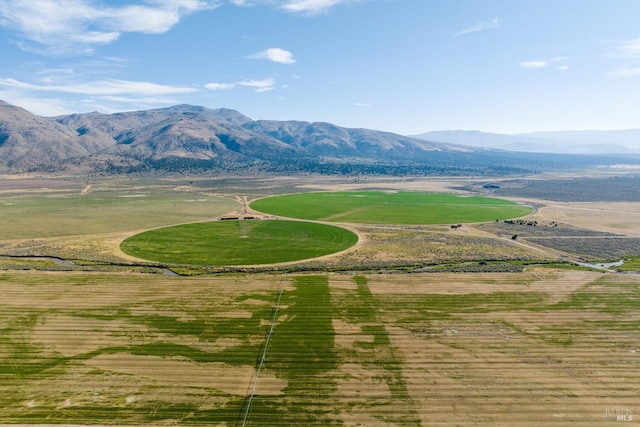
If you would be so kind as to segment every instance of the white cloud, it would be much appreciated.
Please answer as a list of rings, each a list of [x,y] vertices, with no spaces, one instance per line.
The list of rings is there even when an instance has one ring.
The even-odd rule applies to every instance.
[[[368,0],[275,0],[275,2],[279,7],[281,9],[287,12],[304,14],[309,15],[313,15],[323,13],[336,6],[344,4],[357,3],[363,2]]]
[[[96,97],[92,96],[84,97],[55,97],[34,95],[10,88],[3,90],[0,86],[0,98],[13,105],[19,106],[39,116],[56,116],[81,112],[98,111],[105,113],[114,113],[123,111],[144,109],[177,104],[180,100],[168,97],[142,96],[103,96]]]
[[[236,85],[233,83],[209,83],[205,85],[205,88],[212,90],[226,90],[233,89]]]
[[[260,80],[246,80],[240,81],[233,83],[209,83],[205,85],[205,88],[212,90],[227,90],[235,88],[236,86],[240,86],[254,88],[255,92],[264,92],[272,90],[275,88],[275,80],[271,78]]]
[[[275,86],[275,82],[273,78],[269,78],[262,80],[246,80],[237,82],[238,85],[242,86],[255,88],[255,92],[263,92],[273,90]]]
[[[85,73],[86,69],[92,72],[94,68],[98,68],[97,75],[113,74],[109,68],[122,65],[122,60],[118,58],[107,58],[103,60],[79,63],[80,69],[65,66],[31,70],[27,67],[23,69],[23,75],[30,75],[31,77],[0,77],[0,98],[38,114],[47,116],[86,111],[95,111],[110,112],[170,105],[185,102],[181,97],[202,90],[195,86],[167,85],[144,81],[137,81],[118,79],[108,79],[92,76],[93,72]]]
[[[548,60],[542,60],[524,61],[517,64],[521,67],[528,69],[537,69],[550,67],[554,64],[563,63],[565,62],[570,58],[562,56],[558,56]],[[567,65],[563,64],[561,65],[557,65],[556,69],[563,71],[569,70],[571,68]]]
[[[452,37],[458,37],[466,35],[471,33],[478,32],[486,31],[498,28],[500,27],[499,17],[498,19],[497,17],[492,20],[487,22],[488,21],[483,21],[469,26],[465,29],[461,31],[454,33]]]
[[[344,0],[287,0],[281,6],[284,10],[289,12],[304,13],[316,14],[317,13],[323,12],[338,4],[347,2]]]
[[[186,87],[163,85],[147,82],[132,81],[111,79],[80,83],[55,85],[26,83],[12,78],[0,78],[0,86],[24,91],[37,92],[54,92],[90,96],[127,95],[150,96],[166,95],[190,93],[197,91],[194,88]]]
[[[34,114],[41,116],[55,116],[69,114],[76,112],[69,103],[63,100],[55,98],[32,98],[18,91],[10,90],[0,90],[0,99],[1,99],[13,105],[19,106]]]
[[[356,102],[353,106],[367,108],[375,106],[373,104],[369,103],[360,102]]]
[[[167,32],[185,15],[203,10],[216,8],[218,4],[216,0],[139,0],[133,4],[110,6],[90,0],[0,0],[0,25],[18,33],[27,41],[36,44],[31,46],[22,42],[18,44],[24,49],[41,50],[43,46],[45,51],[57,53],[75,51],[90,51],[92,46],[108,44],[118,39],[121,34],[127,32],[137,32],[155,34]]]
[[[520,62],[518,65],[523,68],[531,69],[542,68],[548,67],[550,65],[547,61],[537,60],[535,61],[528,61]]]
[[[640,75],[640,38],[619,42],[616,44],[615,49],[612,55],[625,63],[618,66],[618,69],[613,72],[613,76],[618,77],[631,77]]]
[[[368,0],[229,0],[231,4],[243,7],[248,7],[260,4],[264,4],[276,7],[286,12],[313,15],[326,12],[333,7],[343,4],[356,3],[360,3]]]
[[[284,64],[291,64],[297,62],[294,58],[292,53],[286,50],[279,48],[270,48],[265,50],[248,56],[247,58],[252,59],[265,59],[270,61],[279,63]]]

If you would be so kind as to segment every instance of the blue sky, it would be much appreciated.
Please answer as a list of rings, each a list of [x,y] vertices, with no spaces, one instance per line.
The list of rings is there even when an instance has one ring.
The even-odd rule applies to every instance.
[[[91,111],[112,112],[156,108],[185,103],[215,108],[233,108],[255,119],[325,121],[348,127],[362,127],[409,134],[432,130],[459,129],[509,133],[547,130],[640,128],[640,0],[69,0],[0,0],[0,99],[45,116]]]

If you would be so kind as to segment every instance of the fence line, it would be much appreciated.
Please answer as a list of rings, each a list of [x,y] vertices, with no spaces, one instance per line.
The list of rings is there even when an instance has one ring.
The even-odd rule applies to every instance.
[[[257,387],[259,382],[261,371],[266,360],[266,356],[270,340],[273,334],[282,296],[284,292],[284,288],[286,280],[283,276],[282,278],[279,287],[278,293],[269,329],[266,335],[262,353],[258,358],[255,376],[253,376],[253,386],[246,399],[246,406],[241,426],[245,427],[248,420],[253,399],[256,395]],[[236,426],[238,426],[239,418],[236,422]]]

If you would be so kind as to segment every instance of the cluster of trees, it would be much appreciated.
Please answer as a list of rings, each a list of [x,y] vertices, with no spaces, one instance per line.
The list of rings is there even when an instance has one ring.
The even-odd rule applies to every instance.
[[[463,163],[449,163],[448,161],[412,162],[392,160],[374,162],[367,159],[327,159],[307,157],[290,157],[263,159],[240,156],[222,156],[212,159],[199,159],[175,157],[160,159],[139,159],[122,164],[115,162],[108,162],[101,165],[95,172],[107,174],[135,174],[164,172],[169,173],[195,174],[212,173],[233,173],[245,175],[265,173],[280,174],[309,173],[327,175],[409,176],[419,176],[504,175],[523,172],[523,170],[502,165],[478,165]]]
[[[503,222],[506,224],[516,225],[533,226],[537,226],[538,222],[535,220],[528,220],[519,219],[515,220],[504,220]]]

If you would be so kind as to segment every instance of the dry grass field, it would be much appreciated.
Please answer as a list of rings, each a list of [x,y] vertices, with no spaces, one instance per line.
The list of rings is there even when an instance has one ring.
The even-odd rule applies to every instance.
[[[165,278],[140,274],[5,272],[0,279],[4,296],[0,302],[0,421],[10,424],[282,426],[289,425],[387,425],[391,426],[472,425],[609,425],[616,420],[611,411],[637,412],[640,377],[640,347],[638,342],[640,277],[590,272],[537,270],[513,274],[296,275],[249,275],[189,278]],[[257,367],[264,354],[265,362],[256,381]]]
[[[583,203],[552,203],[550,202],[538,212],[538,216],[545,219],[570,224],[588,229],[606,232],[617,233],[638,237],[640,237],[640,203],[591,203],[587,202]]]
[[[248,271],[233,273],[202,269],[199,276],[170,276],[165,269],[126,257],[117,247],[123,239],[142,230],[174,224],[205,221],[232,213],[251,214],[245,202],[267,195],[301,191],[369,189],[462,192],[466,179],[350,179],[296,177],[255,179],[242,178],[118,180],[93,183],[35,178],[0,178],[0,425],[157,426],[472,426],[608,426],[624,419],[638,423],[640,411],[640,275],[540,266],[583,256],[544,245],[547,238],[599,240],[612,232],[629,241],[640,237],[640,217],[635,203],[564,203],[530,199],[539,209],[525,220],[560,226],[543,230],[499,223],[427,226],[349,225],[361,239],[352,250],[314,260],[274,266],[268,272]],[[178,272],[187,272],[179,266],[169,266]]]

